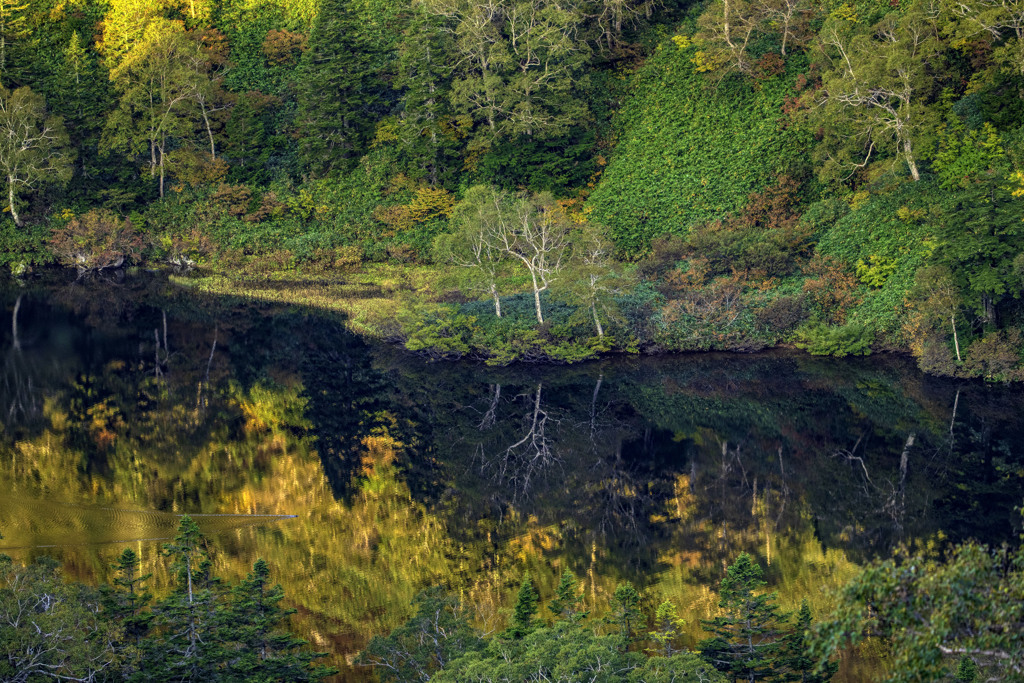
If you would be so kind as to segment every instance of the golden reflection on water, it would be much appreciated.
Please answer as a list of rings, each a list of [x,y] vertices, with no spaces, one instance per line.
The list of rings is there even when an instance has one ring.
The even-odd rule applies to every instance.
[[[186,462],[157,451],[122,430],[108,445],[106,475],[84,475],[79,466],[87,454],[66,445],[66,416],[48,402],[49,428],[34,438],[16,442],[3,456],[0,487],[11,493],[0,500],[0,524],[5,552],[26,558],[43,553],[61,556],[71,577],[89,582],[108,579],[106,566],[127,542],[136,547],[158,590],[171,581],[155,540],[172,537],[180,513],[191,513],[214,542],[216,571],[232,581],[243,576],[257,556],[265,558],[297,611],[292,624],[315,648],[331,652],[344,680],[362,677],[347,665],[371,635],[386,633],[409,617],[411,600],[421,588],[444,583],[479,608],[480,626],[489,632],[502,628],[521,574],[528,569],[545,597],[551,595],[564,566],[585,566],[584,585],[589,609],[600,615],[617,583],[626,577],[601,573],[601,559],[607,550],[594,541],[588,559],[565,556],[562,527],[530,517],[514,521],[519,532],[501,539],[490,537],[475,543],[455,541],[444,518],[414,499],[394,464],[404,446],[384,430],[362,436],[359,447],[362,461],[357,490],[347,501],[334,499],[310,436],[294,428],[294,405],[302,405],[301,386],[295,381],[272,389],[258,384],[246,393],[234,386],[232,400],[245,425],[235,439],[217,428]],[[779,494],[765,487],[750,503],[745,524],[711,524],[700,515],[688,475],[680,475],[658,521],[667,522],[673,538],[658,560],[661,569],[646,588],[648,605],[669,597],[687,617],[686,635],[691,645],[703,637],[698,620],[716,615],[717,598],[709,582],[740,549],[762,548],[782,606],[793,610],[805,596],[819,615],[831,607],[830,590],[846,581],[857,569],[839,549],[823,550],[808,522],[778,534],[771,516]]]
[[[819,616],[833,607],[832,591],[857,572],[857,562],[909,536],[929,537],[938,523],[907,527],[930,514],[932,502],[964,488],[966,503],[979,498],[969,486],[982,465],[1013,450],[991,435],[1001,419],[1014,422],[1019,403],[980,391],[971,397],[858,366],[818,368],[823,361],[807,357],[764,365],[685,359],[663,365],[651,360],[534,373],[459,367],[386,367],[390,359],[355,346],[326,323],[293,316],[275,328],[272,317],[217,309],[204,319],[192,301],[181,305],[178,318],[154,309],[93,305],[94,293],[85,291],[73,304],[89,315],[60,326],[56,307],[44,310],[34,327],[23,319],[24,343],[7,346],[0,397],[17,408],[0,433],[0,550],[24,559],[46,553],[61,558],[70,578],[92,582],[109,580],[109,564],[129,542],[140,555],[158,593],[171,582],[156,539],[173,536],[179,514],[192,514],[212,540],[216,573],[235,582],[262,556],[294,608],[293,629],[342,668],[340,680],[366,680],[348,663],[372,635],[385,634],[408,618],[414,594],[430,585],[444,585],[478,608],[479,626],[490,633],[503,627],[523,573],[528,570],[547,600],[565,567],[582,579],[588,608],[598,622],[617,584],[628,579],[641,587],[648,612],[665,598],[677,602],[690,646],[703,637],[698,620],[717,614],[716,585],[739,551],[753,552],[784,609],[795,609],[805,597]],[[839,681],[877,679],[879,653],[863,650],[845,655]],[[927,430],[942,437],[914,455],[908,487],[892,464],[914,429],[925,444]],[[954,450],[955,397],[987,411],[984,431],[957,427]],[[856,451],[871,468],[873,487],[832,454],[863,442],[875,449]],[[656,430],[667,451],[646,448]],[[890,516],[896,490],[901,492],[899,515]],[[137,321],[138,330],[122,323],[124,309]],[[100,340],[74,341],[95,331]]]

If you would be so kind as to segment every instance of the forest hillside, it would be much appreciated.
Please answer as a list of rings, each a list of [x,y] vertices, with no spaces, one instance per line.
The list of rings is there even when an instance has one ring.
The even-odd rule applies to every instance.
[[[133,265],[166,265],[221,277],[237,290],[283,276],[316,281],[355,276],[379,287],[378,265],[398,274],[387,319],[365,327],[432,356],[472,356],[500,364],[526,358],[571,361],[610,351],[751,350],[788,343],[825,356],[908,349],[926,372],[1003,381],[1024,379],[1021,292],[1024,287],[1024,6],[998,0],[708,0],[144,0],[22,0],[0,6],[0,160],[7,207],[0,228],[0,257],[18,277],[53,263],[77,269],[84,276]]]

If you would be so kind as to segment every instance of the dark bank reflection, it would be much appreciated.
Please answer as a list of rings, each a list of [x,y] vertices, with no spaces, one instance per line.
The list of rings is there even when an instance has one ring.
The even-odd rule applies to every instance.
[[[529,568],[547,595],[564,566],[585,578],[588,602],[599,612],[617,583],[628,579],[645,588],[651,603],[672,596],[690,614],[691,637],[698,638],[697,617],[711,615],[722,570],[742,549],[756,554],[788,607],[807,597],[818,612],[832,605],[827,589],[842,584],[867,558],[887,554],[897,543],[932,544],[969,538],[995,543],[1014,538],[1023,488],[1021,390],[925,378],[899,357],[838,362],[785,353],[618,359],[584,366],[491,368],[469,363],[428,364],[392,349],[371,347],[345,330],[343,319],[297,308],[199,297],[159,277],[137,277],[118,282],[11,285],[4,293],[3,355],[0,525],[5,553],[58,555],[77,579],[103,580],[111,557],[130,542],[155,570],[159,540],[172,534],[177,513],[208,514],[199,521],[216,542],[218,571],[230,578],[241,576],[256,557],[265,557],[296,609],[295,628],[316,647],[334,652],[345,681],[366,677],[345,662],[367,639],[404,621],[412,595],[429,584],[444,583],[478,605],[484,626],[498,626],[524,569]],[[844,662],[844,680],[864,680],[873,663]],[[296,515],[291,520],[251,515]]]

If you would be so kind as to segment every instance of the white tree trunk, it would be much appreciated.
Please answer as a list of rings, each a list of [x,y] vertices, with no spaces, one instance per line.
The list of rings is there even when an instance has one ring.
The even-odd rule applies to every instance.
[[[904,152],[911,175],[915,182],[920,180],[920,175],[914,159],[910,141],[905,139],[903,144],[904,148]]]
[[[16,226],[22,227],[22,222],[16,210],[15,204],[14,181],[15,183],[13,176],[9,175],[8,178],[8,187],[9,209]]]
[[[495,307],[496,317],[501,318],[502,316],[501,311],[500,298],[497,291],[496,285],[492,282],[490,287]]]

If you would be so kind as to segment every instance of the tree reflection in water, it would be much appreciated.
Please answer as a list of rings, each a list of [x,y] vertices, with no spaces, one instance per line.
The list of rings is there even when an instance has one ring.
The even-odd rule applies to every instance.
[[[195,297],[155,277],[121,282],[13,289],[5,295],[4,428],[0,442],[0,486],[12,494],[0,508],[0,523],[9,545],[31,546],[74,538],[98,543],[57,549],[72,576],[98,581],[121,543],[158,534],[162,522],[119,519],[110,509],[178,513],[295,514],[295,520],[214,529],[218,572],[238,579],[258,556],[265,557],[298,610],[296,628],[341,664],[372,635],[388,631],[408,617],[412,596],[424,586],[443,583],[480,607],[484,625],[497,629],[526,568],[547,599],[565,567],[585,579],[588,608],[601,612],[618,582],[628,579],[643,588],[651,606],[670,596],[692,612],[687,629],[692,642],[702,636],[696,624],[716,611],[713,588],[739,551],[755,554],[786,608],[808,596],[816,612],[830,606],[826,589],[842,583],[868,557],[887,554],[894,545],[974,538],[991,543],[1013,538],[1024,468],[1018,419],[1021,390],[928,379],[897,358],[837,362],[787,354],[629,359],[569,367],[488,368],[470,363],[428,364],[390,348],[371,347],[345,330],[343,321],[301,309]],[[158,545],[135,541],[139,554],[152,565]],[[856,661],[846,661],[843,676],[857,680]],[[346,667],[341,678],[359,680],[365,673]]]

